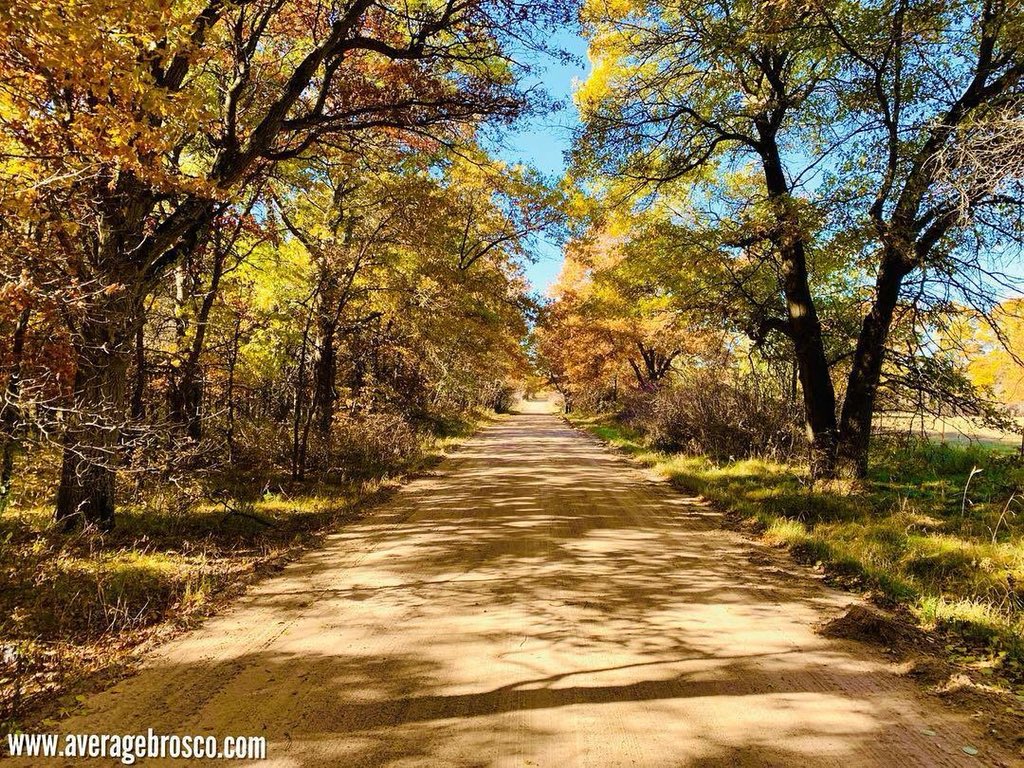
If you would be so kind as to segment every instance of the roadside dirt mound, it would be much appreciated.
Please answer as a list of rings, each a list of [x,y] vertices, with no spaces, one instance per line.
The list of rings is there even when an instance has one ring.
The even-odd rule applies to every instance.
[[[819,631],[822,636],[835,639],[849,639],[881,645],[896,649],[911,648],[919,648],[926,640],[924,633],[895,617],[862,605],[854,605],[844,614],[824,624]]]
[[[963,674],[953,674],[935,689],[937,694],[960,711],[970,713],[973,720],[983,727],[989,736],[1015,752],[1024,765],[1024,704],[1011,694],[980,685]]]
[[[855,605],[842,615],[822,625],[818,634],[835,639],[850,639],[882,646],[895,657],[903,661],[904,674],[916,680],[959,711],[966,714],[993,739],[1013,751],[1024,761],[1024,708],[1014,696],[979,683],[942,658],[934,639],[905,620],[863,605]]]

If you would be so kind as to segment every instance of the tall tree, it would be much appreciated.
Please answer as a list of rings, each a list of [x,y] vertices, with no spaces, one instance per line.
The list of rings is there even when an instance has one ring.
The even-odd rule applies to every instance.
[[[642,238],[645,216],[626,216],[618,221],[599,221],[589,233],[570,242],[565,253],[565,263],[534,333],[538,359],[553,386],[563,395],[570,410],[577,403],[587,406],[604,405],[617,399],[620,391],[633,390],[651,394],[682,367],[700,366],[721,359],[726,334],[676,298],[659,272],[664,265],[655,255],[655,241]]]
[[[1020,48],[1020,15],[1014,4],[995,0],[966,3],[887,0],[880,2],[715,2],[706,3],[588,3],[585,8],[596,66],[579,99],[586,123],[576,151],[578,172],[604,180],[609,195],[629,198],[652,191],[703,201],[707,218],[723,223],[719,246],[737,253],[759,252],[775,265],[781,313],[764,315],[755,333],[781,333],[790,340],[797,363],[816,475],[865,473],[871,421],[889,333],[907,276],[918,270],[935,275],[972,273],[958,287],[967,287],[981,270],[983,254],[967,255],[963,236],[969,227],[993,226],[1012,242],[1018,235],[999,217],[1020,204],[1013,191],[1023,170],[1005,151],[983,153],[1008,119],[1019,119],[1024,56]],[[822,293],[815,293],[814,254],[828,253],[841,243],[847,270],[869,286],[850,364],[834,369],[821,317]],[[725,177],[739,173],[749,181],[745,196],[730,206],[714,193]],[[837,412],[837,374],[849,371],[839,382],[844,406]]]
[[[106,528],[113,524],[115,467],[124,411],[126,372],[145,300],[206,237],[221,208],[282,163],[302,159],[325,144],[354,147],[367,132],[394,131],[456,140],[462,127],[484,116],[512,117],[525,105],[515,86],[515,64],[501,42],[512,35],[520,45],[551,15],[552,6],[492,0],[409,3],[361,0],[325,4],[300,0],[185,0],[168,5],[79,1],[56,5],[38,1],[5,5],[0,12],[0,61],[8,87],[0,91],[4,155],[4,216],[44,216],[62,249],[54,253],[69,293],[67,321],[76,356],[73,404],[68,413],[56,517],[71,522],[83,518]]]

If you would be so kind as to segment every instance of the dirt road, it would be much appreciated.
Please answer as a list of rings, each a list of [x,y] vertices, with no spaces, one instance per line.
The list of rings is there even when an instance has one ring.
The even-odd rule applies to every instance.
[[[380,510],[342,531],[198,630],[162,648],[139,674],[88,700],[82,713],[60,725],[60,732],[135,732],[266,735],[269,745],[264,767],[335,766],[538,766],[545,768],[633,766],[989,766],[999,759],[966,722],[955,720],[866,646],[821,638],[813,627],[854,600],[828,590],[798,567],[765,565],[756,545],[720,528],[713,511],[655,481],[551,414],[516,415],[483,431],[432,477],[414,482]],[[981,750],[975,758],[962,752],[965,744]]]

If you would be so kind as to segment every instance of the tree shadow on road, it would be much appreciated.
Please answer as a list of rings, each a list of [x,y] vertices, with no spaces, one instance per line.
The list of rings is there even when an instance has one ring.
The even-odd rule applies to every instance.
[[[842,601],[809,578],[780,575],[750,562],[751,546],[718,528],[716,514],[703,504],[648,481],[634,468],[545,416],[518,416],[486,431],[436,477],[417,482],[380,512],[341,530],[331,540],[252,592],[238,607],[167,650],[136,677],[95,698],[64,731],[145,731],[267,735],[271,765],[290,766],[717,765],[889,765],[895,761],[932,765],[970,764],[957,751],[964,738],[953,721],[939,723],[879,661],[811,631],[823,614],[839,610]],[[941,739],[921,733],[945,728]]]

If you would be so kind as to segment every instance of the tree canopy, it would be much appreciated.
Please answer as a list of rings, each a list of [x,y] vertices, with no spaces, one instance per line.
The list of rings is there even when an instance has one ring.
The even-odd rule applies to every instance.
[[[660,223],[660,245],[674,296],[691,306],[714,304],[726,320],[760,346],[776,335],[788,344],[796,364],[816,474],[864,474],[876,395],[886,378],[886,361],[898,363],[896,337],[926,335],[936,316],[957,305],[988,313],[1013,281],[1008,265],[1019,255],[1022,147],[1018,139],[1024,69],[1021,14],[1016,4],[998,0],[964,3],[893,0],[862,2],[584,3],[583,14],[595,67],[577,96],[583,122],[575,150],[575,176],[604,205],[649,210]]]
[[[292,370],[293,471],[299,475],[310,423],[327,434],[343,396],[341,347],[358,370],[348,389],[389,384],[411,417],[446,397],[472,399],[484,371],[492,382],[522,363],[519,343],[527,301],[521,272],[527,237],[551,220],[552,193],[530,172],[496,163],[477,146],[484,122],[507,123],[544,105],[543,96],[520,86],[532,52],[544,48],[550,24],[566,18],[566,6],[500,0],[407,2],[275,0],[147,2],[8,3],[0,12],[0,239],[6,293],[14,305],[5,322],[24,339],[9,362],[22,396],[33,382],[35,426],[62,434],[64,462],[56,506],[59,518],[112,524],[116,470],[140,418],[167,418],[198,441],[210,411],[211,348],[229,355],[227,414],[237,423],[239,377],[252,345]],[[54,339],[60,351],[30,378],[20,370],[38,360],[42,338]],[[147,403],[153,388],[166,388],[167,411]],[[30,313],[26,332],[19,323],[21,308]]]

